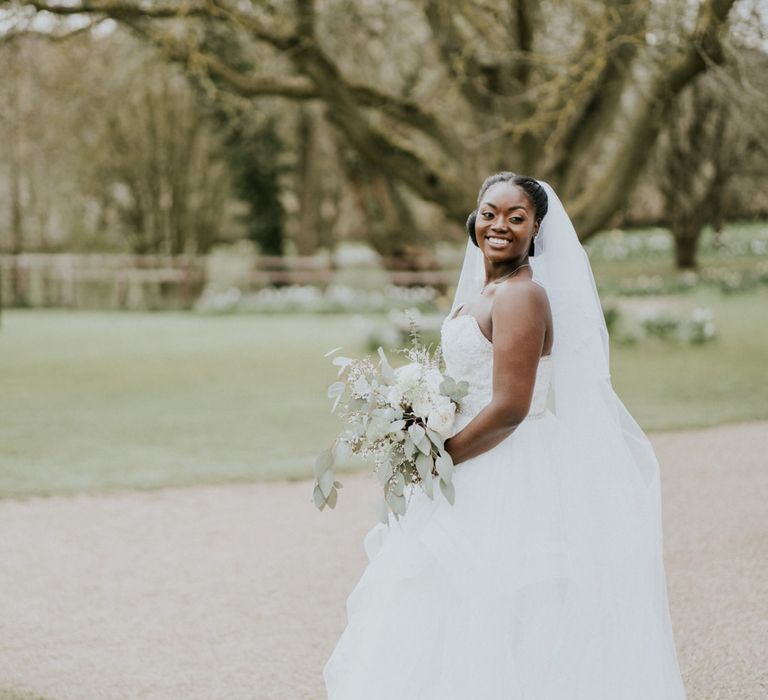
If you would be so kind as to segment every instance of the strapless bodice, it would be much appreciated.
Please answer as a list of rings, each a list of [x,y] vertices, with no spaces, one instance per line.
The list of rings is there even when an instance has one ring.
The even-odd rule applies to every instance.
[[[464,313],[452,318],[448,317],[443,323],[441,331],[441,343],[447,374],[458,381],[465,380],[469,383],[469,393],[460,403],[460,413],[466,423],[491,401],[492,395],[493,363],[493,345],[483,334],[475,318],[470,314]],[[530,408],[526,420],[542,417],[546,412],[552,369],[551,355],[540,358]]]

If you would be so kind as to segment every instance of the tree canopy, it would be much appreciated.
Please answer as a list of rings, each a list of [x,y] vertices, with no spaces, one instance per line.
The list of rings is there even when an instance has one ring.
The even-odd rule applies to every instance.
[[[250,100],[273,97],[322,103],[328,120],[363,162],[441,208],[449,218],[460,222],[472,206],[478,183],[489,172],[508,168],[548,180],[565,200],[583,237],[605,225],[625,201],[678,93],[705,69],[724,60],[723,39],[734,0],[703,0],[694,6],[683,0],[655,4],[637,0],[574,0],[566,4],[541,0],[392,0],[383,3],[366,0],[264,0],[255,3],[232,0],[144,0],[82,0],[64,3],[33,0],[0,0],[0,5],[13,13],[15,31],[65,34],[107,19],[118,21],[163,50],[211,86]]]

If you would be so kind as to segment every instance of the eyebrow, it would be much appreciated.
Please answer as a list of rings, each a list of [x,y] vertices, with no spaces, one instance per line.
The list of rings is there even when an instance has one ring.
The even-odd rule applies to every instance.
[[[513,211],[517,209],[521,209],[525,212],[525,207],[522,205],[515,205],[509,209],[509,211]],[[483,202],[483,205],[492,207],[494,209],[499,209],[496,205],[491,202],[485,201],[487,202]]]

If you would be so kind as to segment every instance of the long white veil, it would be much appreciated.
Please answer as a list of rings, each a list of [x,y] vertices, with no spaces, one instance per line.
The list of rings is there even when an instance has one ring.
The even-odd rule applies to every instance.
[[[552,407],[558,423],[557,454],[563,508],[568,530],[572,577],[583,585],[582,596],[594,604],[582,606],[586,626],[609,615],[618,628],[637,625],[637,629],[648,631],[648,624],[659,624],[657,639],[663,639],[669,646],[667,658],[676,659],[668,611],[666,581],[662,553],[661,499],[658,463],[649,440],[615,393],[610,380],[608,334],[590,263],[563,205],[550,185],[540,180],[548,195],[548,211],[541,224],[530,262],[535,280],[546,289],[552,312],[554,330],[552,392]],[[484,281],[483,254],[470,240],[467,250],[451,313],[479,291]],[[638,660],[650,652],[637,648]]]

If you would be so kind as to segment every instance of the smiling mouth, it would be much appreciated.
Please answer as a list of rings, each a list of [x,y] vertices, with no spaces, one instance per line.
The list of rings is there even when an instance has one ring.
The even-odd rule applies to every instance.
[[[493,247],[497,248],[501,248],[505,247],[512,242],[507,239],[501,238],[494,236],[487,236],[485,241]]]

